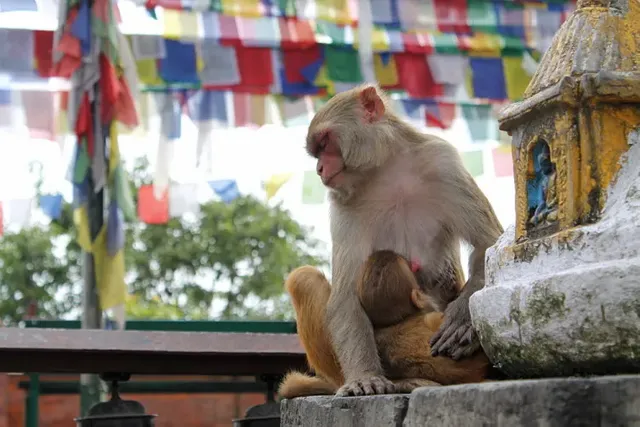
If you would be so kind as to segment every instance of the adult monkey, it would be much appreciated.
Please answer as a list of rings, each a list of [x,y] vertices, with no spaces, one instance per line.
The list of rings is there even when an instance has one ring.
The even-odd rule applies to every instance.
[[[432,354],[449,356],[454,359],[469,356],[479,349],[479,342],[471,323],[468,304],[470,295],[484,286],[484,251],[496,242],[503,230],[490,204],[463,165],[456,148],[440,138],[420,133],[391,112],[388,100],[376,85],[365,85],[333,96],[317,113],[310,124],[306,142],[308,153],[318,159],[316,171],[330,191],[330,224],[332,243],[332,285],[325,308],[304,297],[301,290],[315,284],[322,286],[323,277],[303,267],[292,272],[287,281],[296,312],[299,334],[310,364],[320,376],[334,383],[341,384],[336,396],[393,393],[396,387],[384,375],[376,348],[372,326],[357,297],[356,282],[361,265],[374,250],[389,249],[409,259],[416,259],[422,266],[426,285],[424,290],[445,312],[444,322],[431,340]],[[469,279],[460,291],[461,273],[459,238],[474,246],[470,256]],[[312,379],[294,375],[287,378],[289,389],[296,380],[311,388],[317,386]]]

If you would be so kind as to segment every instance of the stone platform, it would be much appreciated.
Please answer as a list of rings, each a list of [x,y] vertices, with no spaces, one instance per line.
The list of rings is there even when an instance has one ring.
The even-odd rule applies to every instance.
[[[575,426],[623,427],[640,426],[640,375],[627,375],[584,378],[567,378],[536,380],[505,381],[489,383],[418,389],[409,395],[389,395],[349,398],[315,397],[284,400],[281,405],[281,427],[384,427],[388,426],[409,427],[427,426],[432,427],[467,427],[482,426],[501,427],[534,426],[556,427]]]

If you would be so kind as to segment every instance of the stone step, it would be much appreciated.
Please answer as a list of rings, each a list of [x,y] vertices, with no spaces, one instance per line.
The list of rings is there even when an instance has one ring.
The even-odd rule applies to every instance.
[[[640,375],[621,375],[600,377],[505,381],[488,383],[417,389],[411,395],[386,395],[348,398],[314,397],[283,400],[281,404],[281,427],[416,427],[420,426],[439,427],[511,427],[520,426],[571,427],[584,426],[615,427],[640,426]]]

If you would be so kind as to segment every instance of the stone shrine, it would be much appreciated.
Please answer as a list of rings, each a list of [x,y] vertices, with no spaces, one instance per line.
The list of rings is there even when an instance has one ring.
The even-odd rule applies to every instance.
[[[472,320],[487,354],[495,365],[512,377],[531,377],[640,371],[640,167],[640,3],[636,0],[580,0],[574,13],[562,26],[542,60],[525,93],[524,100],[506,107],[499,116],[501,129],[512,135],[514,172],[516,192],[516,222],[486,254],[486,287],[473,296],[470,303]]]

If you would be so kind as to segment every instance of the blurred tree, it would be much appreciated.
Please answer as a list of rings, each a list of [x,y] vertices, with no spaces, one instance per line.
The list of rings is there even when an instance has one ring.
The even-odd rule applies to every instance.
[[[252,197],[243,196],[228,204],[213,200],[202,205],[200,214],[191,218],[172,218],[166,225],[147,225],[136,221],[126,225],[127,242],[126,251],[127,282],[131,294],[126,306],[127,318],[208,319],[213,309],[223,319],[292,319],[292,310],[283,288],[284,277],[294,268],[302,264],[325,265],[326,259],[318,254],[319,242],[308,236],[308,230],[291,218],[288,212],[279,206],[271,207]],[[36,226],[13,233],[9,231],[0,240],[0,318],[6,325],[22,320],[32,302],[37,302],[37,316],[55,318],[79,310],[81,302],[81,282],[80,249],[75,240],[71,205],[65,204],[61,217],[48,226]],[[135,188],[148,181],[146,162],[138,161],[130,180],[135,198]]]

